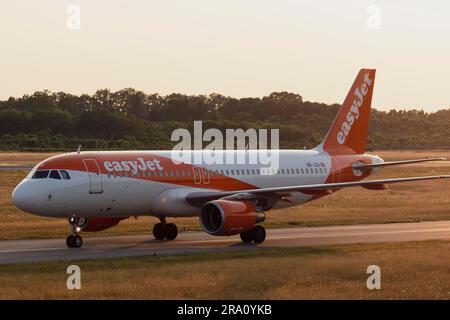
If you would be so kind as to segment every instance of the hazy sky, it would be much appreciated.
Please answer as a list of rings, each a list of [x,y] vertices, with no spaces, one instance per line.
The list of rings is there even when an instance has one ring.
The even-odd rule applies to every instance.
[[[450,1],[391,0],[381,1],[348,0],[344,1],[246,0],[39,0],[3,0],[0,9],[0,99],[27,94],[40,90],[64,91],[76,94],[92,93],[101,88],[116,90],[126,87],[133,87],[144,92],[165,94],[176,92],[191,94],[206,94],[214,92],[237,97],[267,95],[271,92],[283,90],[299,93],[307,100],[331,103],[342,102],[359,68],[364,67],[377,68],[377,75],[373,105],[379,109],[402,108],[423,108],[428,111],[450,107],[450,18]],[[81,30],[70,30],[67,25],[67,7],[73,4],[81,8]],[[377,5],[380,10],[380,30],[367,28],[367,20],[373,23],[375,14],[365,12],[370,5]]]

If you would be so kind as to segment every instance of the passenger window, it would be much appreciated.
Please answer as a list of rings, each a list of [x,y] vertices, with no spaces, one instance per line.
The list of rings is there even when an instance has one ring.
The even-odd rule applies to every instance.
[[[302,168],[301,170],[301,174],[304,174],[304,169]]]
[[[285,174],[285,170],[283,169],[281,169],[281,173],[284,174]]]
[[[43,179],[48,177],[49,171],[50,170],[39,170],[41,171],[37,171],[33,174],[32,179]]]
[[[70,177],[69,173],[65,170],[60,170],[60,173],[63,179],[65,180],[69,180],[70,178]]]
[[[255,176],[255,169],[252,169],[251,171],[253,176],[254,174]]]
[[[319,169],[315,168],[315,173],[318,174],[318,170]]]
[[[296,173],[299,174],[300,174],[300,172],[298,168],[296,168]]]

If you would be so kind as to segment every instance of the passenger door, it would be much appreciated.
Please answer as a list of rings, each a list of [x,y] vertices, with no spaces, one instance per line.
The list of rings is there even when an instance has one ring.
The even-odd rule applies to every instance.
[[[89,193],[94,194],[99,194],[103,193],[102,182],[102,177],[101,172],[97,163],[95,159],[84,159],[82,160],[85,166],[88,173],[90,184],[90,188]]]

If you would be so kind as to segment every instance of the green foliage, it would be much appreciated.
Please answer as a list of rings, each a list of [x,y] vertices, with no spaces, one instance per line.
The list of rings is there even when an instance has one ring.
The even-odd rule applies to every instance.
[[[181,94],[172,94],[165,96],[154,94],[149,95],[131,88],[127,88],[116,92],[105,89],[99,90],[91,96],[86,94],[79,96],[61,92],[55,93],[46,91],[0,101],[0,150],[73,150],[79,143],[86,149],[163,149],[170,148],[177,143],[170,140],[172,131],[177,128],[185,128],[193,132],[193,120],[203,120],[203,130],[210,128],[217,128],[223,131],[228,128],[257,128],[280,128],[280,148],[295,148],[312,147],[320,142],[338,111],[339,105],[333,105],[304,101],[300,95],[286,92],[275,92],[263,98],[244,98],[238,99],[217,94],[192,96]],[[369,130],[368,149],[450,149],[450,109],[430,113],[416,110],[406,111],[392,110],[388,112],[373,111]]]

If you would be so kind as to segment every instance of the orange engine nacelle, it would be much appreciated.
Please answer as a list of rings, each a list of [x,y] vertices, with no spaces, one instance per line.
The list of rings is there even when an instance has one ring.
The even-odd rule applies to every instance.
[[[209,234],[217,236],[227,236],[237,234],[251,229],[256,223],[264,221],[265,217],[264,213],[260,212],[257,212],[251,202],[239,201],[217,200],[206,203],[202,206],[200,214],[200,222],[203,230]]]
[[[126,218],[112,218],[102,217],[96,218],[98,217],[94,218],[83,218],[83,220],[80,219],[79,226],[80,227],[82,231],[90,232],[94,232],[101,231],[108,229],[117,225],[122,220]]]

